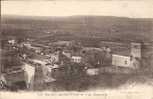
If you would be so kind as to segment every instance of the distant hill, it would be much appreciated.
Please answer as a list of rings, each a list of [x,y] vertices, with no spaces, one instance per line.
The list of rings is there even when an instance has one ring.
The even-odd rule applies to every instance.
[[[79,16],[59,17],[32,17],[12,16],[2,16],[1,27],[2,25],[2,33],[4,37],[10,35],[22,37],[29,37],[38,38],[43,40],[50,39],[74,39],[87,38],[91,40],[95,38],[95,40],[102,40],[123,41],[135,41],[142,42],[140,41],[147,42],[153,42],[153,19],[137,18],[114,17],[108,16]]]

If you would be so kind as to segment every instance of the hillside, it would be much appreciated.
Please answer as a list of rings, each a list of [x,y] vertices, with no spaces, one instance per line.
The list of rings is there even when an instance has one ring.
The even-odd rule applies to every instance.
[[[58,39],[62,38],[66,39],[83,38],[93,38],[101,40],[125,41],[141,41],[148,42],[153,41],[153,19],[142,19],[138,18],[138,19],[129,18],[121,17],[101,16],[79,16],[59,17],[32,17],[12,16],[3,16],[1,21],[2,31],[3,36],[11,35],[15,36],[17,35],[20,37],[27,37],[42,38],[43,40],[50,39],[51,39],[54,34],[55,40],[56,36]]]

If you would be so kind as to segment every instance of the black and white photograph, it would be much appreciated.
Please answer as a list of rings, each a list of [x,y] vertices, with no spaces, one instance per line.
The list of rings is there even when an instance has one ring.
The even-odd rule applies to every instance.
[[[0,99],[8,99],[2,96],[2,92],[13,92],[17,93],[22,92],[79,92],[99,92],[109,90],[129,90],[136,89],[139,91],[149,90],[150,96],[153,91],[153,2],[145,0],[100,0],[77,0],[65,0],[63,1],[57,0],[1,0],[1,6],[0,53]],[[138,98],[141,99],[153,99],[153,98]],[[134,98],[123,98],[126,99],[136,99]],[[105,98],[109,99],[113,98]]]

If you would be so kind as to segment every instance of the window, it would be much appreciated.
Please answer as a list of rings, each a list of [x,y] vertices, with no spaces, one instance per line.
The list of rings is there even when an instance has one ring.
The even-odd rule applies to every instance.
[[[127,64],[127,60],[125,60],[125,64]]]

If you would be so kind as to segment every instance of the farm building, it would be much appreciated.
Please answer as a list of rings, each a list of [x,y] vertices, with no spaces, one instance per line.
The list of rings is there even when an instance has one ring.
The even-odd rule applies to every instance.
[[[139,67],[140,67],[140,60],[138,59],[141,59],[141,44],[139,43],[131,43],[131,52],[126,54],[129,54],[125,56],[125,55],[116,54],[112,54],[112,65],[117,66],[126,67],[135,68],[135,69]]]

